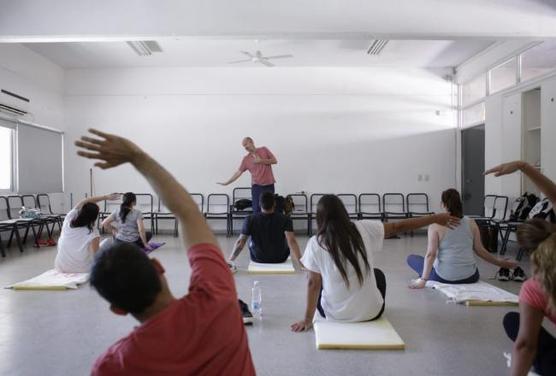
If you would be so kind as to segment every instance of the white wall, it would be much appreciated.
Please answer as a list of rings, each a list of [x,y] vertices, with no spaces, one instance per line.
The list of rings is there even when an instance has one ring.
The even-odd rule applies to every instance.
[[[23,96],[30,99],[29,113],[21,119],[62,130],[64,129],[64,73],[63,69],[36,53],[18,44],[0,44],[0,88]],[[64,211],[64,195],[55,193],[52,197],[53,210]],[[3,116],[12,117],[6,114],[0,112]]]
[[[63,129],[64,123],[63,109],[64,73],[63,69],[36,53],[18,44],[0,44],[0,88],[19,94],[30,99],[30,113],[24,119],[59,129]]]
[[[231,192],[232,187],[221,188],[216,182],[227,179],[237,168],[244,153],[240,143],[243,136],[252,136],[258,145],[267,145],[275,154],[279,162],[274,169],[279,193],[290,193],[303,190],[310,192],[428,192],[436,209],[441,190],[455,186],[455,115],[451,105],[451,84],[426,70],[395,70],[383,68],[164,68],[139,68],[141,69],[67,70],[66,122],[68,139],[73,139],[84,133],[90,126],[131,137],[163,164],[192,192]],[[132,190],[136,192],[149,190],[146,182],[127,165],[112,171],[94,171],[96,193]],[[69,192],[88,192],[88,172],[91,162],[75,157],[75,148],[67,143],[66,180]],[[250,186],[249,176],[245,173],[235,186]]]

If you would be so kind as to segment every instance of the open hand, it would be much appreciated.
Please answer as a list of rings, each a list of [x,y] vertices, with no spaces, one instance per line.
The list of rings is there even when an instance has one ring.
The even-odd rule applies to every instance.
[[[228,185],[227,184],[222,182],[217,182],[217,184],[224,186]]]
[[[507,175],[519,170],[522,168],[525,162],[519,161],[512,161],[514,162],[510,162],[502,164],[485,171],[484,175],[494,174],[495,178],[503,175]]]
[[[313,325],[311,321],[305,320],[301,320],[303,321],[299,321],[291,325],[291,327],[290,327],[293,332],[300,332],[307,331],[311,329]]]
[[[460,222],[460,218],[452,216],[448,213],[440,213],[438,214],[434,214],[435,218],[435,223],[449,228],[452,229],[458,226]]]
[[[111,194],[110,194],[106,196],[107,200],[111,201],[115,201],[119,199],[121,197],[121,193],[113,193]]]
[[[89,132],[98,137],[82,136],[80,140],[75,141],[75,145],[79,147],[77,154],[86,158],[100,160],[94,165],[103,169],[112,168],[127,162],[133,163],[145,153],[139,147],[129,140],[115,135],[102,132],[95,129],[89,129]]]
[[[509,260],[502,260],[503,266],[504,268],[511,269],[515,269],[519,264],[517,262]]]
[[[409,288],[414,289],[422,289],[426,287],[426,280],[419,278],[412,280],[410,284],[409,283]]]

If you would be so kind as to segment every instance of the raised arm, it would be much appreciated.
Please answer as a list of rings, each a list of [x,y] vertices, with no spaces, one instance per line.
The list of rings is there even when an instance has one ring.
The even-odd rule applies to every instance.
[[[384,223],[385,238],[387,238],[401,232],[406,232],[430,225],[434,223],[449,227],[453,227],[459,223],[460,219],[452,216],[448,213],[440,213],[422,217],[407,219],[396,222]]]
[[[106,200],[112,201],[117,200],[120,198],[121,194],[119,193],[113,193],[111,194],[110,194],[85,198],[78,202],[74,207],[74,209],[80,210],[86,203],[95,203]]]
[[[243,172],[239,170],[238,170],[225,182],[220,182],[216,183],[224,186],[226,186],[237,180],[242,174]]]
[[[550,179],[541,173],[538,169],[523,161],[514,161],[499,165],[490,169],[485,172],[485,175],[492,174],[497,177],[513,173],[518,170],[525,174],[553,204],[553,206],[556,206],[556,184]]]
[[[131,141],[121,137],[96,130],[90,128],[89,132],[99,137],[81,137],[81,140],[75,142],[76,146],[80,147],[78,154],[83,157],[99,160],[94,165],[103,169],[112,168],[125,163],[131,163],[148,181],[170,211],[175,214],[179,221],[181,228],[182,239],[187,249],[198,243],[209,243],[218,246],[216,239],[199,210],[197,205],[187,192],[184,187],[179,184],[172,175],[146,153]]]
[[[483,245],[481,240],[480,231],[478,226],[474,220],[469,220],[470,225],[473,237],[473,247],[475,252],[479,257],[488,262],[499,267],[504,268],[513,269],[519,265],[515,262],[508,260],[499,259],[495,257],[489,252],[485,249]]]

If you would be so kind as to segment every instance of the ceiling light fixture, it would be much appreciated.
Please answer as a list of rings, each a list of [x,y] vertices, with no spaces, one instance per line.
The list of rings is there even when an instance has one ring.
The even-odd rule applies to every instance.
[[[367,51],[367,54],[372,55],[378,55],[383,51],[384,47],[388,44],[389,40],[373,40],[370,45]]]
[[[128,41],[126,42],[133,50],[137,55],[142,56],[149,56],[155,53],[162,52],[160,45],[155,41],[151,40],[149,41]]]

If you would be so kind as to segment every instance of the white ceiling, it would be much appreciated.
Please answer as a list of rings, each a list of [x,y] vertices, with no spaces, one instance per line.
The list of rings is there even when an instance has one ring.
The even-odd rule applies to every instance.
[[[246,58],[240,51],[249,51],[253,53],[257,50],[261,50],[265,56],[274,55],[293,54],[294,58],[272,60],[278,66],[401,66],[431,68],[454,67],[491,45],[495,41],[482,39],[434,40],[391,40],[378,57],[366,54],[371,40],[352,39],[334,40],[305,40],[301,39],[285,40],[213,39],[167,38],[157,40],[164,52],[143,57],[138,55],[124,42],[79,42],[57,43],[29,43],[24,45],[65,69],[84,68],[145,67],[167,67],[174,66],[197,67],[220,67],[224,66],[243,67],[262,66],[251,62],[228,66],[228,62]]]

